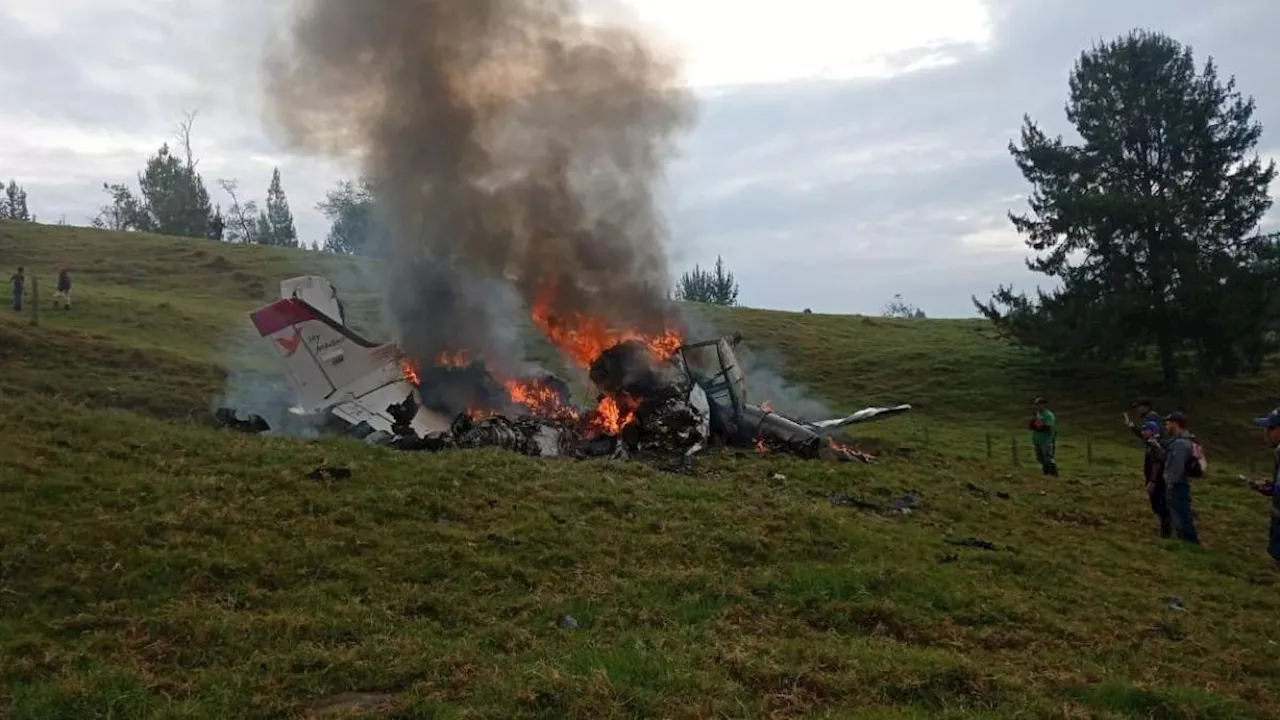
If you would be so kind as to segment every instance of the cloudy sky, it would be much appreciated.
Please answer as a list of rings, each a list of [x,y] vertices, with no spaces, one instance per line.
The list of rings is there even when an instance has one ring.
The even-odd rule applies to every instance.
[[[1257,100],[1264,156],[1280,157],[1280,49],[1272,37],[1280,22],[1280,2],[1264,0],[780,0],[592,0],[599,12],[625,12],[685,59],[685,75],[700,94],[699,122],[685,139],[683,156],[671,170],[671,254],[677,269],[723,257],[740,282],[742,304],[783,309],[875,313],[898,292],[933,316],[971,316],[970,297],[1007,282],[1031,290],[1039,279],[1024,268],[1026,253],[1004,214],[1023,207],[1026,186],[1005,149],[1026,112],[1054,133],[1068,130],[1062,110],[1070,66],[1083,48],[1137,27],[1162,30],[1209,56]],[[0,7],[0,173],[26,186],[32,208],[42,221],[85,224],[103,202],[102,183],[129,180],[188,110],[198,110],[194,144],[207,184],[231,177],[260,198],[274,166],[280,166],[303,240],[321,240],[328,228],[314,206],[332,184],[355,170],[284,153],[260,111],[260,50],[284,27],[288,3],[257,0],[4,0]]]

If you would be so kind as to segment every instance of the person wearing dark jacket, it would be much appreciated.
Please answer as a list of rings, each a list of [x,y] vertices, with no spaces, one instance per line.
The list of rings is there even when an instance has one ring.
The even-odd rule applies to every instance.
[[[1157,436],[1161,442],[1165,441],[1162,421],[1159,415],[1155,412],[1149,399],[1142,398],[1136,401],[1131,407],[1139,415],[1136,422],[1129,417],[1128,412],[1123,416],[1127,426],[1134,435],[1145,442],[1145,424],[1150,423],[1155,423],[1159,429]]]
[[[15,312],[21,312],[22,308],[25,291],[25,273],[23,267],[18,267],[17,272],[12,275],[10,280],[12,287],[12,307]]]
[[[63,267],[59,269],[57,277],[57,301],[61,303],[64,310],[69,310],[71,302],[71,278],[68,268]]]
[[[1280,571],[1280,408],[1276,408],[1264,417],[1255,419],[1254,423],[1264,429],[1264,436],[1268,444],[1272,446],[1275,459],[1270,479],[1252,483],[1254,489],[1272,498],[1272,507],[1269,533],[1268,552],[1274,561],[1276,570]]]
[[[1168,538],[1172,537],[1172,522],[1167,503],[1167,490],[1163,475],[1163,463],[1149,443],[1145,450],[1143,473],[1145,486],[1151,508],[1158,518],[1161,538]],[[1147,420],[1139,430],[1144,441],[1156,440],[1157,445],[1162,434],[1159,421]]]
[[[1169,538],[1173,534],[1166,498],[1166,488],[1163,476],[1163,464],[1148,443],[1152,438],[1162,445],[1167,441],[1160,416],[1153,410],[1151,400],[1143,398],[1133,403],[1130,409],[1136,411],[1138,418],[1136,423],[1126,412],[1123,416],[1125,423],[1131,432],[1143,442],[1144,449],[1143,470],[1144,483],[1152,511],[1159,517],[1161,538]]]
[[[1182,412],[1174,412],[1165,417],[1165,428],[1168,439],[1164,445],[1156,438],[1147,439],[1148,446],[1163,465],[1162,475],[1165,485],[1165,495],[1168,510],[1176,536],[1180,539],[1195,544],[1200,544],[1192,513],[1190,479],[1188,472],[1188,464],[1195,456],[1195,437],[1187,428],[1187,420]]]

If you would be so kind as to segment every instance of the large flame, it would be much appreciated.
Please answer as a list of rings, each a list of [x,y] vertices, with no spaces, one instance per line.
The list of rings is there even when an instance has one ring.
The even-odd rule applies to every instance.
[[[593,431],[608,435],[619,435],[623,428],[635,419],[634,411],[622,408],[613,396],[606,396],[599,402],[594,416],[589,424],[588,428]]]
[[[644,333],[634,329],[617,329],[601,318],[577,312],[560,316],[553,312],[554,285],[544,286],[531,311],[532,320],[541,331],[570,361],[586,369],[608,349],[626,341],[638,341],[644,344],[659,362],[669,359],[683,343],[682,334],[671,328],[659,334]],[[585,413],[571,403],[547,380],[539,378],[507,379],[502,383],[512,404],[522,406],[532,415],[541,419],[584,423],[584,428],[589,432],[616,436],[635,419],[635,410],[641,403],[623,393],[603,397],[593,411]],[[437,367],[465,367],[476,360],[465,350],[445,350],[433,359]],[[404,377],[416,385],[420,384],[420,374],[408,359],[401,361]],[[469,407],[467,414],[474,419],[481,419],[500,411],[495,408]]]
[[[580,418],[578,409],[567,403],[557,390],[549,385],[544,379],[530,379],[508,380],[503,384],[512,402],[526,407],[534,416],[547,419],[576,420]]]
[[[553,286],[547,284],[539,295],[531,313],[533,322],[549,340],[579,366],[586,368],[606,350],[622,342],[634,340],[642,342],[661,360],[672,356],[683,343],[682,335],[671,328],[657,335],[644,334],[633,329],[616,329],[601,319],[576,312],[565,315],[557,315],[552,312]]]

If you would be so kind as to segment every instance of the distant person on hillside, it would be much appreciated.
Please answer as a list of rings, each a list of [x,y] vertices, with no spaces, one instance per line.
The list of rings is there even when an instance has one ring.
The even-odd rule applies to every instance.
[[[69,310],[71,302],[71,279],[69,271],[66,267],[61,267],[57,277],[57,301],[61,302],[64,310]]]
[[[1254,419],[1255,424],[1264,428],[1264,437],[1272,447],[1275,460],[1270,479],[1252,482],[1255,490],[1272,497],[1272,505],[1268,547],[1268,553],[1274,560],[1276,570],[1280,571],[1280,408],[1276,408],[1265,417]]]
[[[1037,461],[1041,465],[1044,476],[1055,476],[1059,475],[1056,460],[1056,415],[1047,408],[1045,398],[1036,396],[1032,404],[1032,417],[1029,423],[1031,438]]]
[[[12,292],[12,307],[15,312],[21,312],[22,310],[25,288],[25,275],[23,267],[18,267],[16,273],[11,276]]]
[[[1151,444],[1146,444],[1143,473],[1146,490],[1152,511],[1157,515],[1160,525],[1160,534],[1162,538],[1170,538],[1172,534],[1172,521],[1169,511],[1167,499],[1167,490],[1163,474],[1163,464]],[[1138,431],[1146,443],[1153,441],[1158,446],[1163,435],[1161,424],[1158,420],[1147,420]]]
[[[1197,438],[1188,430],[1186,416],[1180,412],[1174,412],[1165,417],[1166,442],[1162,444],[1157,437],[1147,440],[1148,446],[1163,465],[1163,476],[1165,484],[1166,502],[1176,536],[1180,539],[1195,544],[1200,544],[1192,513],[1190,480],[1203,474],[1202,456],[1199,452]]]

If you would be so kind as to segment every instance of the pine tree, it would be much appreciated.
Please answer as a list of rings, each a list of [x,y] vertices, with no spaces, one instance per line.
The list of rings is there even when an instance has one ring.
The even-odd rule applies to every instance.
[[[1234,78],[1221,84],[1212,58],[1198,72],[1190,49],[1159,33],[1136,31],[1081,53],[1070,77],[1067,116],[1084,142],[1076,146],[1048,136],[1026,117],[1019,147],[1009,143],[1014,160],[1032,187],[1031,214],[1009,216],[1036,256],[1029,268],[1060,280],[1063,289],[1031,299],[1002,286],[989,303],[973,302],[1009,337],[1064,359],[1115,360],[1138,356],[1151,346],[1157,350],[1167,385],[1178,382],[1180,356],[1194,357],[1203,373],[1227,375],[1257,367],[1271,345],[1270,332],[1280,300],[1280,275],[1270,270],[1277,254],[1276,237],[1256,234],[1259,223],[1272,204],[1267,187],[1276,176],[1275,163],[1263,164],[1254,151],[1262,129],[1252,118],[1255,104],[1235,90]]]
[[[375,204],[373,190],[368,181],[362,180],[357,183],[345,179],[333,190],[326,193],[326,199],[315,206],[332,224],[324,244],[325,251],[337,253],[371,255],[385,242],[385,231],[376,223]]]
[[[290,210],[286,196],[282,188],[280,171],[277,166],[274,170],[267,194],[266,207],[267,226],[269,231],[262,237],[267,239],[259,241],[270,244],[288,247],[298,247],[298,240],[293,217]]]
[[[153,157],[148,160],[145,170],[139,177],[143,203],[150,218],[151,230],[160,234],[189,237],[205,237],[213,214],[210,199],[201,177],[196,173],[192,161],[185,162],[173,154],[166,142]]]
[[[728,306],[737,305],[738,286],[732,273],[726,270],[722,258],[718,257],[713,271],[704,271],[698,266],[683,275],[675,291],[676,297],[680,300]]]
[[[261,244],[267,245],[274,244],[274,233],[268,215],[266,211],[261,211],[258,216],[255,229],[253,234],[252,241]]]
[[[0,219],[5,219],[28,222],[33,222],[34,218],[29,211],[27,203],[27,191],[11,179],[5,190],[5,197],[0,202]]]

